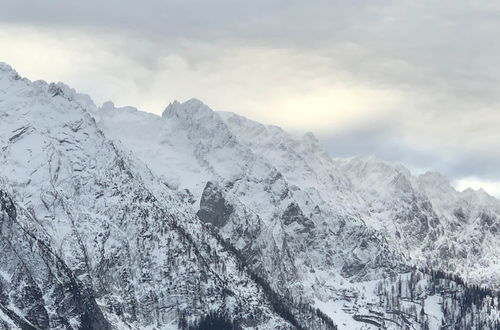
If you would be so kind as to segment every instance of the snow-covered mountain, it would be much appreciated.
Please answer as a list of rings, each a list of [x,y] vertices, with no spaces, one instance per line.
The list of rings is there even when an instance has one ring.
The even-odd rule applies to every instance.
[[[320,295],[331,295],[329,286],[315,288],[320,270],[327,281],[343,276],[369,279],[398,266],[399,258],[386,248],[387,243],[370,230],[356,214],[350,214],[339,208],[334,208],[287,178],[263,153],[242,142],[220,114],[213,111],[199,101],[194,99],[182,104],[176,102],[168,106],[162,116],[156,116],[128,108],[117,109],[106,103],[98,115],[99,124],[109,137],[121,142],[135,153],[166,181],[179,188],[186,189],[193,195],[194,205],[200,208],[198,214],[202,221],[211,223],[218,228],[223,237],[230,240],[257,272],[266,275],[277,291],[293,295],[308,296],[316,289]],[[173,167],[169,166],[171,156],[181,163]],[[298,168],[299,175],[308,175],[307,169]],[[293,165],[301,166],[300,161]]]
[[[283,311],[277,311],[276,302],[272,301],[274,292],[256,282],[241,262],[216,234],[199,221],[182,191],[174,190],[157,177],[139,160],[106,138],[91,115],[97,110],[89,98],[78,94],[61,84],[50,84],[22,79],[6,64],[0,66],[0,207],[0,245],[0,326],[6,328],[41,329],[132,329],[177,328],[179,320],[189,322],[210,312],[225,313],[244,327],[289,329],[294,322],[283,318]],[[312,324],[323,321],[313,313],[306,314]]]
[[[428,172],[417,177],[413,176],[404,167],[374,159],[355,158],[347,160],[335,160],[353,184],[353,189],[359,193],[365,202],[361,204],[361,210],[368,225],[384,233],[389,240],[415,264],[445,271],[459,275],[471,283],[500,289],[500,267],[499,263],[500,249],[500,202],[483,191],[474,191],[470,189],[463,192],[456,191],[445,177],[437,173]]]
[[[476,283],[491,289],[500,289],[499,247],[500,202],[482,191],[456,192],[443,177],[432,172],[416,177],[402,166],[372,158],[332,159],[312,134],[296,137],[275,126],[267,126],[231,113],[215,112],[198,100],[171,103],[160,117],[131,107],[117,108],[109,101],[98,109],[90,99],[61,84],[49,84],[20,78],[8,65],[0,64],[0,245],[0,328],[175,329],[215,312],[244,328],[275,329],[334,329],[326,312],[340,328],[399,328],[480,327],[494,329],[500,319],[498,304],[493,291],[469,286]]]
[[[401,165],[382,161],[373,157],[358,157],[347,159],[331,159],[311,133],[301,138],[294,138],[277,127],[267,127],[234,114],[224,113],[226,121],[238,138],[258,154],[263,155],[282,172],[287,180],[307,191],[320,202],[324,201],[335,209],[343,209],[346,214],[359,215],[366,225],[384,236],[393,249],[401,253],[413,263],[455,273],[474,283],[500,288],[500,269],[498,261],[500,254],[500,202],[483,191],[473,191],[457,192],[443,175],[431,172],[415,177]]]

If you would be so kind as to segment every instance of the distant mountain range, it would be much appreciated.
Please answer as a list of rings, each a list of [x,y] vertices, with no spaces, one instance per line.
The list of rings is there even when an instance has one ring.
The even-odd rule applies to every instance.
[[[456,191],[444,176],[430,172],[416,177],[401,165],[364,157],[341,159],[330,156],[311,133],[297,137],[275,126],[267,126],[232,113],[216,112],[197,99],[170,104],[160,116],[129,107],[117,108],[109,101],[98,108],[87,95],[78,94],[66,85],[23,79],[9,66],[0,62],[0,329],[409,329],[500,329],[500,202],[483,191]]]

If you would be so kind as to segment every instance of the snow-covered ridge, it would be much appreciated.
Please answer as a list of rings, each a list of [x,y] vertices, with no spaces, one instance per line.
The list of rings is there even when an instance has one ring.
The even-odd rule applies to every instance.
[[[21,79],[7,66],[3,65],[0,74],[0,203],[0,306],[1,313],[0,327],[35,329],[116,329],[177,328],[180,321],[188,322],[212,311],[227,314],[245,328],[292,329],[292,324],[275,311],[270,291],[258,284],[242,266],[240,260],[226,247],[218,236],[197,219],[184,193],[169,187],[132,154],[107,138],[96,124],[94,104],[87,108],[85,103],[90,100],[61,85]],[[305,317],[313,317],[314,323],[320,319],[306,312]]]
[[[188,101],[182,114],[184,103],[175,102],[175,112],[187,125],[186,130],[194,128],[189,124],[197,118],[202,120],[195,124],[219,128],[207,130],[216,141],[219,130],[223,136],[231,136],[232,143],[231,150],[248,150],[243,153],[228,152],[223,145],[207,147],[213,155],[224,154],[223,159],[231,159],[237,177],[245,177],[250,174],[244,165],[238,163],[243,159],[253,159],[276,169],[286,183],[292,199],[305,217],[311,219],[314,226],[302,232],[310,232],[314,238],[305,238],[301,244],[297,232],[289,233],[283,223],[284,234],[274,234],[273,239],[263,238],[266,242],[274,242],[274,251],[286,251],[292,258],[282,259],[289,264],[287,274],[294,273],[298,275],[287,280],[297,284],[297,290],[328,300],[335,296],[335,291],[323,286],[319,289],[309,284],[319,281],[330,281],[335,277],[333,269],[337,269],[345,276],[356,276],[361,273],[376,277],[377,271],[384,269],[383,262],[368,272],[365,262],[375,257],[371,254],[380,249],[378,245],[360,250],[356,243],[368,231],[372,242],[381,239],[388,242],[389,249],[411,263],[441,269],[458,274],[473,282],[496,286],[499,282],[499,270],[495,261],[498,250],[498,201],[479,192],[457,192],[442,175],[430,172],[415,178],[403,165],[383,161],[374,157],[330,158],[311,133],[301,138],[292,136],[277,126],[267,126],[235,114],[213,112],[198,101]],[[266,186],[262,183],[260,188],[242,187],[235,191],[225,188],[225,198],[234,204],[243,203],[243,214],[254,212],[263,225],[272,226],[276,214],[286,214],[279,205],[264,206],[263,201],[276,198],[255,193]],[[261,246],[250,246],[235,225],[230,219],[221,229],[222,233],[243,250],[266,250]],[[215,160],[204,163],[205,168],[219,171],[225,168]],[[323,248],[338,237],[342,237],[342,245],[328,250]],[[339,255],[339,251],[349,251],[355,254],[341,254],[341,259],[316,258],[321,255]],[[284,241],[281,237],[294,237],[295,248],[289,244],[282,247]],[[149,141],[148,145],[158,147],[153,154],[160,154],[163,147],[155,141]],[[265,268],[265,261],[256,261],[256,268]],[[145,158],[147,164],[156,164],[155,157]],[[348,262],[350,258],[364,260],[360,264]],[[318,233],[334,229],[334,236]],[[203,140],[193,139],[191,143],[205,145]],[[308,245],[306,257],[298,252]],[[227,183],[228,171],[219,176]],[[339,269],[330,266],[339,263],[344,265]],[[192,108],[202,109],[203,117]],[[315,270],[314,276],[308,276],[309,269]],[[469,202],[476,195],[477,205]],[[340,285],[333,280],[330,288]],[[301,263],[304,258],[311,260],[306,264]],[[327,270],[326,277],[319,270]],[[121,135],[110,134],[121,140]],[[273,267],[269,272],[278,272]],[[261,172],[252,178],[262,176]],[[222,126],[220,119],[227,125]],[[359,221],[365,225],[356,225]]]
[[[189,120],[193,120],[193,108],[202,108],[205,117],[197,125],[203,124],[220,129],[205,130],[218,140],[217,132],[221,131],[223,136],[231,136],[233,142],[250,149],[256,158],[260,158],[278,170],[290,185],[298,187],[319,205],[326,203],[334,205],[336,211],[356,217],[360,212],[365,214],[363,220],[368,223],[387,225],[385,219],[375,218],[365,215],[371,211],[364,208],[368,204],[382,201],[388,202],[402,191],[407,194],[405,203],[411,203],[412,198],[420,199],[424,210],[431,203],[438,205],[441,199],[465,195],[457,192],[448,184],[444,178],[425,180],[430,174],[424,175],[420,178],[415,177],[405,168],[398,164],[388,163],[372,157],[356,157],[349,159],[332,159],[319,145],[314,137],[310,133],[303,138],[294,138],[278,127],[266,126],[231,113],[218,113],[229,127],[222,126],[216,112],[210,112],[209,108],[198,101],[190,101],[186,102],[187,111],[180,116],[190,129]],[[450,189],[450,196],[443,196],[438,193],[432,195],[431,190],[439,190]],[[175,114],[182,113],[183,104],[175,102]],[[209,168],[217,170],[224,167],[211,164]],[[435,210],[429,210],[429,216],[437,218]],[[144,160],[149,164],[155,164],[155,159]],[[232,161],[236,163],[240,160],[233,157]],[[214,120],[218,124],[211,124],[210,118]],[[400,229],[394,229],[394,236]],[[147,145],[155,145],[154,141]],[[399,201],[393,200],[391,205]]]
[[[416,177],[401,165],[364,157],[345,159],[331,158],[311,132],[298,138],[275,126],[267,126],[235,114],[215,112],[197,99],[170,104],[160,116],[129,107],[116,108],[110,101],[97,108],[88,96],[79,94],[63,84],[51,84],[21,79],[8,65],[0,64],[0,190],[6,196],[1,206],[0,225],[17,221],[37,239],[42,239],[75,275],[82,286],[94,290],[88,299],[95,301],[110,326],[144,328],[153,320],[163,328],[175,327],[180,317],[201,315],[213,309],[225,310],[247,328],[288,328],[291,323],[278,315],[263,287],[251,274],[257,274],[284,298],[295,317],[311,322],[307,328],[316,329],[325,321],[311,316],[301,304],[314,303],[335,318],[340,315],[350,320],[345,327],[368,326],[367,320],[399,324],[406,322],[404,315],[387,313],[387,309],[409,304],[417,308],[432,305],[433,317],[465,325],[471,312],[482,322],[494,322],[498,317],[479,306],[462,317],[439,314],[439,303],[457,304],[457,298],[446,297],[447,292],[455,290],[459,298],[465,291],[454,282],[438,283],[414,270],[408,279],[411,264],[457,274],[471,282],[495,288],[500,281],[498,264],[499,202],[483,192],[456,192],[440,174],[429,173]],[[0,285],[20,275],[12,263],[8,268],[0,266]],[[61,316],[76,324],[81,324],[83,315],[76,303],[70,313]],[[63,296],[38,300],[36,305],[53,311]],[[46,256],[41,253],[32,259],[25,252],[20,259],[34,269]],[[44,292],[55,283],[35,277],[32,286]],[[425,323],[413,310],[407,322],[417,329]],[[408,286],[407,296],[389,297],[401,285]],[[7,285],[11,306],[15,306],[16,287]],[[15,311],[27,321],[29,308]],[[52,328],[61,327],[56,319],[46,318]],[[0,243],[9,241],[0,229]],[[0,313],[0,320],[13,321]],[[19,216],[11,215],[12,204]],[[260,315],[253,322],[248,315]],[[12,232],[22,238],[18,228]],[[5,306],[0,293],[0,306]]]

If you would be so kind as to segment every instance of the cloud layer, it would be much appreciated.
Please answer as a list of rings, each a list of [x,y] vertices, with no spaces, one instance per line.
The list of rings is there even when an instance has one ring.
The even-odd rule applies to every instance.
[[[402,162],[416,171],[427,169],[440,171],[452,178],[461,189],[469,182],[476,189],[479,184],[492,193],[500,194],[495,188],[500,180],[500,68],[496,63],[500,55],[500,5],[473,1],[302,1],[116,1],[20,1],[6,0],[0,13],[0,59],[12,65],[22,74],[34,78],[66,82],[81,91],[92,95],[98,103],[112,98],[117,104],[131,104],[158,114],[172,99],[200,98],[215,109],[238,112],[254,119],[299,131],[313,131],[319,135],[334,155],[374,154],[383,158]]]

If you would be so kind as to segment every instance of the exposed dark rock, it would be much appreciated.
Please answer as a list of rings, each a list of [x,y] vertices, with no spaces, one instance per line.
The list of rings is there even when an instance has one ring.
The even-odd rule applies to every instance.
[[[228,221],[230,216],[233,211],[233,206],[228,203],[225,199],[222,193],[216,185],[209,181],[206,185],[203,192],[200,203],[200,208],[196,215],[204,222],[212,224],[219,228],[224,226]]]
[[[305,231],[314,228],[314,223],[308,218],[304,215],[300,207],[295,203],[290,203],[286,209],[283,213],[282,218],[284,224],[288,226],[293,223],[299,224],[303,226]]]
[[[27,228],[35,228],[37,224],[27,223],[22,227],[18,221],[18,212],[12,198],[4,191],[0,190],[0,252],[0,270],[9,277],[10,281],[0,280],[0,303],[4,312],[22,329],[50,329],[60,327],[69,327],[70,323],[75,321],[80,324],[80,329],[111,329],[110,325],[105,319],[90,290],[77,280],[71,271],[50,247],[46,241],[37,235],[37,230],[32,230]],[[16,315],[7,305],[12,305],[22,312],[24,316]],[[29,217],[24,220],[29,222]]]

